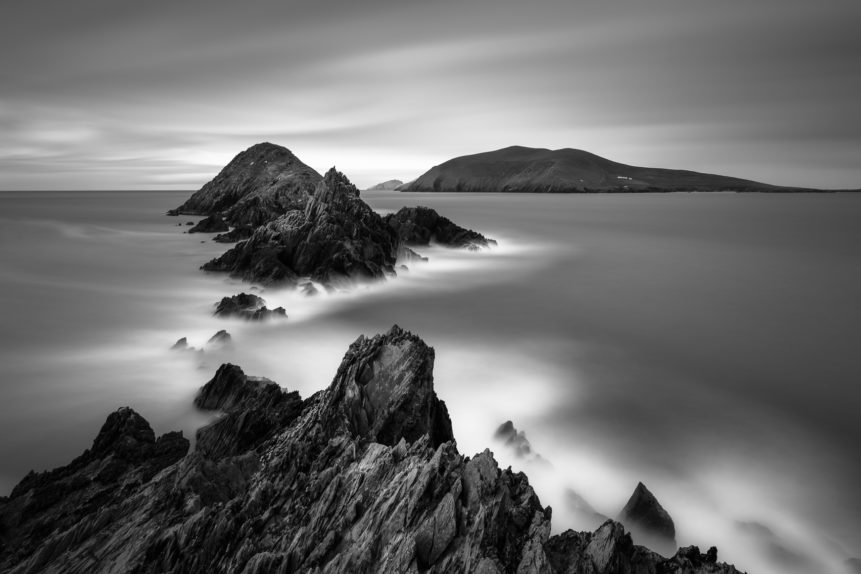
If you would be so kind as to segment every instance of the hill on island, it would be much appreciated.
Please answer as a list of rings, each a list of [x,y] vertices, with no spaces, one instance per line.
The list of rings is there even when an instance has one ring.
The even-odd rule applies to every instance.
[[[395,179],[384,181],[366,189],[369,191],[384,191],[395,190],[404,184],[402,180]]]
[[[554,150],[513,146],[499,150],[454,158],[432,168],[415,180],[400,187],[400,191],[435,192],[519,192],[542,193],[714,191],[767,192],[820,191],[807,189],[776,186],[739,178],[681,170],[632,166],[612,161],[588,152],[569,148]]]

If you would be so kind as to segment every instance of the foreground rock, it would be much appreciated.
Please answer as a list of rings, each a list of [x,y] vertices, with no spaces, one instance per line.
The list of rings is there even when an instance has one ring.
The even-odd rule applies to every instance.
[[[433,350],[411,334],[395,326],[385,335],[355,340],[347,352],[330,387],[304,400],[267,380],[249,377],[234,365],[223,365],[195,400],[201,408],[222,410],[226,414],[198,432],[196,451],[177,461],[186,448],[160,449],[153,438],[147,424],[126,410],[110,416],[91,453],[42,479],[30,474],[0,505],[0,570],[7,572],[130,572],[139,573],[234,572],[244,573],[281,572],[437,572],[610,574],[619,572],[736,573],[733,567],[716,563],[716,550],[684,549],[670,560],[633,544],[621,525],[609,520],[594,533],[570,532],[550,537],[550,510],[542,507],[524,474],[499,469],[489,450],[468,459],[457,452],[446,407],[433,391]],[[123,458],[119,470],[100,480],[98,471],[120,452]]]
[[[398,252],[398,238],[392,229],[359,196],[359,191],[344,175],[332,168],[319,185],[304,210],[294,210],[256,229],[250,239],[239,244],[220,257],[202,266],[204,270],[228,272],[233,276],[258,283],[296,286],[302,277],[330,286],[346,285],[359,281],[377,279],[393,274]]]
[[[629,528],[637,539],[646,542],[659,551],[666,553],[672,553],[676,548],[674,522],[667,511],[660,504],[654,496],[641,481],[635,489],[630,498],[618,516],[617,520]]]
[[[268,309],[265,305],[265,299],[253,294],[240,293],[240,294],[228,297],[224,297],[216,306],[215,315],[222,317],[236,317],[253,321],[263,321],[272,318],[287,318],[286,311],[282,306],[274,309]]]
[[[231,225],[241,227],[256,227],[291,210],[304,208],[321,177],[316,171],[303,163],[286,148],[270,143],[259,143],[240,153],[212,180],[206,184],[182,205],[167,214],[174,215],[180,214],[218,216]],[[227,231],[226,227],[218,231]]]
[[[447,218],[440,215],[432,208],[420,207],[405,207],[393,214],[385,215],[385,221],[395,232],[404,244],[414,246],[427,245],[433,242],[447,246],[472,249],[486,248],[491,245],[496,245],[495,241],[487,238],[480,233],[458,226]]]

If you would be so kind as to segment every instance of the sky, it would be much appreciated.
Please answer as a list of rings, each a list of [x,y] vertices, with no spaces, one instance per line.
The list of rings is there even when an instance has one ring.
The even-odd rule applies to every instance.
[[[861,188],[861,3],[856,0],[642,0],[638,1],[508,0],[224,1],[6,0],[0,22],[0,190],[59,189],[197,189],[240,151],[263,140],[283,145],[320,172],[335,165],[361,187],[394,178],[409,180],[452,157],[515,145],[583,149],[623,163],[720,173],[777,184],[831,188]]]

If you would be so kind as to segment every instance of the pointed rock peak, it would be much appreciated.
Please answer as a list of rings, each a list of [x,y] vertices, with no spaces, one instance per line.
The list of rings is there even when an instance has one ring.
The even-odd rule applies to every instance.
[[[200,409],[230,411],[244,408],[257,407],[279,401],[283,393],[277,383],[262,377],[248,377],[240,367],[226,362],[219,367],[214,377],[202,387],[194,401],[195,405]]]
[[[140,415],[129,407],[123,407],[109,415],[93,443],[92,452],[97,455],[105,455],[113,452],[120,455],[135,454],[141,446],[155,443],[155,435],[149,423]]]
[[[360,194],[359,190],[349,180],[344,174],[340,172],[333,166],[326,173],[323,178],[323,181],[319,184],[315,193],[315,198],[325,202],[329,202],[339,197],[345,196],[358,198]]]
[[[639,482],[632,495],[618,517],[619,521],[636,533],[639,532],[644,535],[666,540],[675,544],[675,530],[674,523],[668,512],[662,507],[656,498],[643,483]]]
[[[345,423],[351,434],[394,447],[402,438],[411,443],[427,434],[433,447],[453,439],[451,424],[445,404],[437,398],[433,388],[433,375],[434,351],[418,337],[396,325],[386,333],[369,338],[361,336],[350,347],[329,390],[328,415]]]

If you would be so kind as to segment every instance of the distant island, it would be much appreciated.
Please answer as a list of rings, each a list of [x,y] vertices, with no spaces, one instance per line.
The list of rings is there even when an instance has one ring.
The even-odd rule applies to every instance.
[[[723,191],[744,192],[818,192],[851,190],[826,190],[772,185],[739,178],[681,170],[632,166],[612,161],[585,151],[567,148],[555,150],[513,146],[499,150],[454,158],[432,168],[415,180],[399,187],[398,191],[421,192],[504,192],[527,193],[596,193],[619,192],[679,192],[686,191],[709,192]]]
[[[367,191],[390,191],[398,189],[400,186],[405,185],[403,181],[396,179],[392,179],[375,185],[371,187],[367,188]]]

